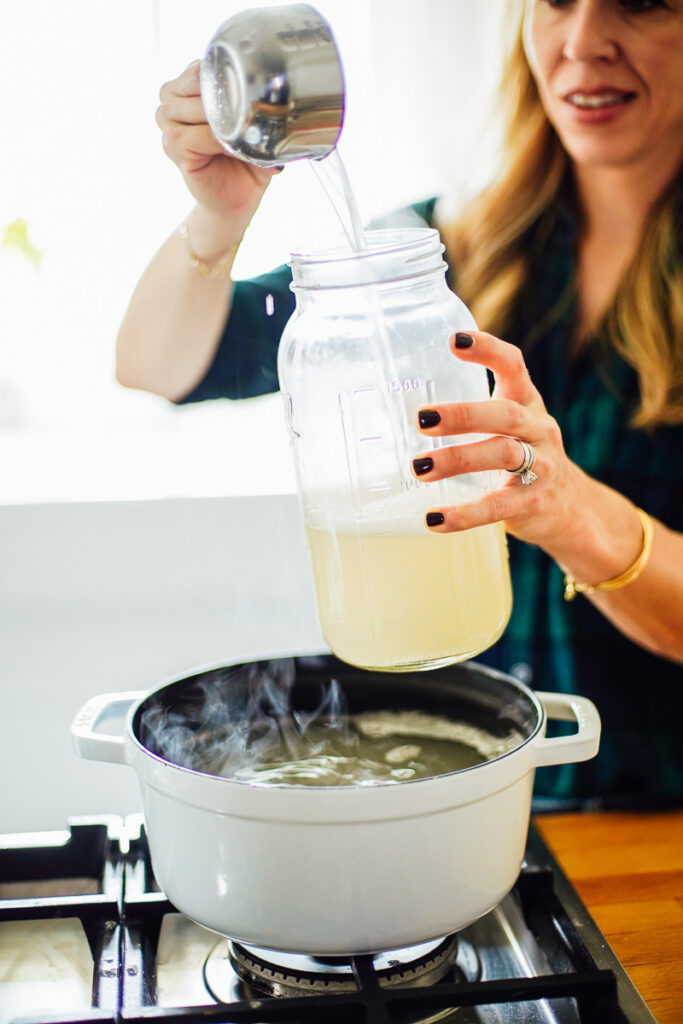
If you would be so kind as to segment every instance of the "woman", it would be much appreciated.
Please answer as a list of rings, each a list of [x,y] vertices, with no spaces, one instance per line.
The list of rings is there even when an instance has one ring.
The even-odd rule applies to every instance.
[[[489,367],[496,379],[493,401],[423,409],[419,423],[426,436],[477,433],[495,435],[486,441],[432,451],[413,463],[422,480],[493,468],[509,470],[506,485],[474,504],[431,510],[425,528],[452,532],[503,519],[510,537],[515,609],[504,638],[479,659],[543,688],[585,693],[596,702],[603,718],[602,750],[595,762],[538,771],[536,793],[553,799],[601,802],[609,806],[683,803],[683,672],[683,457],[683,262],[681,258],[681,169],[683,162],[683,0],[527,0],[504,82],[509,111],[506,171],[461,222],[438,224],[447,247],[454,286],[487,331],[455,336],[453,356]],[[275,358],[280,332],[292,309],[286,269],[233,287],[226,326],[225,280],[240,239],[273,173],[228,159],[209,133],[198,94],[196,64],[163,88],[158,116],[166,150],[179,166],[197,203],[184,229],[161,248],[138,286],[119,336],[119,379],[181,401],[244,396],[277,389]],[[273,316],[262,313],[266,293],[274,296]],[[429,223],[434,222],[434,202],[421,207]]]

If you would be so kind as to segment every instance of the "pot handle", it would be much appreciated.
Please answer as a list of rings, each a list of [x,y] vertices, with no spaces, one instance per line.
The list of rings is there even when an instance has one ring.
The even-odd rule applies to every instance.
[[[136,702],[146,696],[147,691],[132,691],[99,695],[88,701],[75,716],[71,729],[73,742],[77,755],[88,759],[116,763],[126,763],[125,739],[122,729],[116,734],[95,732],[96,728],[103,719],[111,717],[119,719],[119,726],[128,709]]]
[[[537,691],[536,695],[544,705],[548,718],[577,722],[577,732],[567,736],[541,739],[535,747],[536,767],[584,761],[593,757],[598,753],[601,729],[601,721],[595,705],[588,699],[581,696]]]

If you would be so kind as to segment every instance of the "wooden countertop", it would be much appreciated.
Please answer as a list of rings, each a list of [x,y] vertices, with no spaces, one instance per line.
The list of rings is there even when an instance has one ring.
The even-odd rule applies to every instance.
[[[646,814],[606,812],[579,814],[545,815],[535,818],[534,823],[550,847],[659,1024],[683,1024],[683,810],[669,813]]]

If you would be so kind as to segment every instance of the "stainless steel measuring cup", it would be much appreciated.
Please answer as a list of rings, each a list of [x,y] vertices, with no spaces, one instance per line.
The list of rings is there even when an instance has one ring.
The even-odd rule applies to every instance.
[[[257,8],[239,13],[225,22],[213,36],[201,63],[200,78],[201,94],[208,122],[217,139],[229,153],[254,164],[266,167],[301,159],[321,159],[334,149],[341,131],[344,113],[344,80],[339,54],[329,25],[315,9],[306,3],[272,8]]]

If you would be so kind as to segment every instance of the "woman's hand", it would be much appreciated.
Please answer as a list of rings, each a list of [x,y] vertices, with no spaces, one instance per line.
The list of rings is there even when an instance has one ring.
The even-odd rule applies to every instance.
[[[463,361],[481,364],[494,372],[496,383],[493,398],[489,401],[442,404],[430,407],[440,418],[434,426],[419,428],[426,436],[448,436],[468,434],[495,435],[485,440],[435,450],[413,460],[413,472],[422,481],[431,481],[462,474],[487,470],[515,471],[521,466],[525,453],[520,441],[526,441],[533,449],[535,460],[533,471],[538,479],[525,486],[519,476],[510,475],[501,487],[475,502],[447,508],[434,507],[431,522],[443,515],[443,522],[431,527],[436,533],[457,531],[503,520],[508,532],[526,541],[543,546],[550,554],[558,545],[564,548],[573,530],[577,502],[581,497],[585,476],[566,455],[559,426],[546,410],[542,397],[532,383],[519,348],[479,331],[455,336],[449,340],[453,353]],[[431,459],[434,468],[424,469]]]
[[[160,91],[161,104],[156,111],[156,120],[162,131],[162,142],[165,152],[179,168],[190,192],[201,207],[224,219],[233,219],[238,230],[235,237],[240,237],[256,209],[271,178],[278,169],[260,168],[228,155],[214,136],[207,122],[200,94],[199,77],[200,61],[193,61],[178,78],[164,84]]]
[[[511,534],[543,548],[573,579],[594,585],[617,577],[632,565],[643,549],[643,528],[635,507],[626,497],[585,473],[566,456],[558,423],[549,415],[539,392],[532,383],[519,349],[490,335],[479,331],[451,338],[452,351],[462,361],[478,363],[493,371],[496,381],[493,397],[488,401],[435,405],[418,412],[419,429],[427,436],[490,434],[488,439],[431,451],[415,458],[412,468],[419,480],[430,481],[482,470],[518,470],[525,456],[520,439],[533,447],[537,479],[525,486],[519,476],[510,475],[500,488],[475,502],[452,507],[435,507],[427,516],[444,519],[430,527],[435,532],[450,533],[502,520]],[[589,599],[623,634],[657,654],[683,662],[683,536],[653,519],[654,539],[651,557],[644,571],[632,582],[616,590],[590,592]]]
[[[501,487],[475,502],[452,507],[436,507],[428,514],[433,532],[449,533],[503,520],[508,533],[541,547],[578,581],[594,585],[617,577],[635,562],[643,548],[643,529],[634,504],[621,494],[586,474],[566,456],[558,423],[549,415],[539,392],[532,383],[519,349],[481,331],[453,336],[450,343],[454,354],[463,361],[479,363],[493,371],[496,382],[493,397],[487,401],[436,405],[418,412],[418,425],[426,436],[490,434],[488,439],[431,451],[415,458],[412,468],[419,480],[430,481],[482,470],[517,470],[525,459],[520,439],[533,447],[535,480],[525,486],[519,476],[510,475]],[[654,541],[650,560],[638,579],[616,590],[591,592],[588,599],[628,637],[657,654],[683,662],[683,537],[654,519]]]
[[[117,342],[117,377],[123,385],[149,390],[175,401],[187,395],[206,373],[219,344],[231,305],[232,289],[228,278],[242,237],[276,169],[261,169],[226,154],[209,128],[200,95],[198,61],[194,62],[176,79],[163,85],[156,117],[166,153],[177,164],[190,191],[197,203],[185,222],[182,233],[176,229],[154,256],[137,286],[120,327]]]

